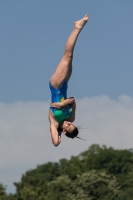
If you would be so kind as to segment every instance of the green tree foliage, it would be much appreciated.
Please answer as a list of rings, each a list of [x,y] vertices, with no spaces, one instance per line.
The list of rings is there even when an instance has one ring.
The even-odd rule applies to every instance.
[[[89,149],[81,154],[81,157],[84,162],[84,166],[83,167],[85,171],[88,170],[94,169],[98,170],[103,169],[112,174],[119,174],[126,173],[132,170],[133,162],[133,150],[115,150],[112,148],[108,148],[105,146],[104,145],[101,149],[99,145],[92,145]]]
[[[121,192],[119,196],[119,200],[132,200],[133,198],[133,170],[132,168],[132,172],[127,173],[123,175],[117,177],[117,179],[121,186]]]
[[[16,195],[10,194],[6,194],[6,187],[1,184],[0,185],[0,200],[17,200]]]
[[[65,159],[61,159],[58,163],[52,163],[50,162],[36,167],[36,169],[27,171],[22,177],[20,182],[14,183],[16,187],[16,195],[7,195],[5,193],[5,188],[3,188],[3,195],[7,196],[5,200],[132,200],[133,198],[133,150],[116,150],[112,148],[107,148],[106,146],[92,145],[84,152],[77,156],[72,156],[70,160]]]
[[[63,176],[59,177],[54,181],[52,181],[49,185],[51,188],[51,196],[49,196],[50,200],[52,198],[53,200],[60,199],[58,200],[66,199],[75,200],[80,199],[85,200],[87,199],[94,200],[106,198],[106,197],[112,199],[119,193],[119,186],[116,180],[116,178],[106,174],[105,172],[98,172],[94,170],[92,170],[92,171],[81,174],[83,175],[79,175],[76,177],[78,178],[73,181],[67,176]],[[59,189],[57,193],[57,188]]]
[[[0,185],[0,200],[3,200],[6,196],[6,191],[5,193],[6,188],[1,184]]]

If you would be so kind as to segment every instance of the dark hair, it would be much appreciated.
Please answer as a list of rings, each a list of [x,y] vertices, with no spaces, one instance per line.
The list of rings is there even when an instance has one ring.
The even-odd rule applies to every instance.
[[[77,136],[79,132],[78,128],[76,126],[75,129],[71,132],[66,132],[65,136],[66,135],[68,137],[73,139],[73,138],[77,137]]]

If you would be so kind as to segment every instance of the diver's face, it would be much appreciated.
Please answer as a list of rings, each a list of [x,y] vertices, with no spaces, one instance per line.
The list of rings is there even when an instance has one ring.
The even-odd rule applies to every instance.
[[[62,128],[65,135],[67,131],[68,132],[71,133],[75,128],[75,127],[72,123],[68,121],[64,121],[62,125]]]

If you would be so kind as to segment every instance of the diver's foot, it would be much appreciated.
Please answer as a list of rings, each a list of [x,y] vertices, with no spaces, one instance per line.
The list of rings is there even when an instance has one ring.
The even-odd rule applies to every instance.
[[[83,17],[85,18],[82,18],[82,19],[75,22],[74,24],[75,28],[77,28],[82,29],[87,22],[89,18],[88,14]]]

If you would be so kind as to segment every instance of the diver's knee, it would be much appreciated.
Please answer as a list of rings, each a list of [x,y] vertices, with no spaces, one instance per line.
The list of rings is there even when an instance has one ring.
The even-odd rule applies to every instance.
[[[65,52],[65,56],[64,54],[65,59],[67,59],[71,60],[73,57],[73,53],[71,52]]]

